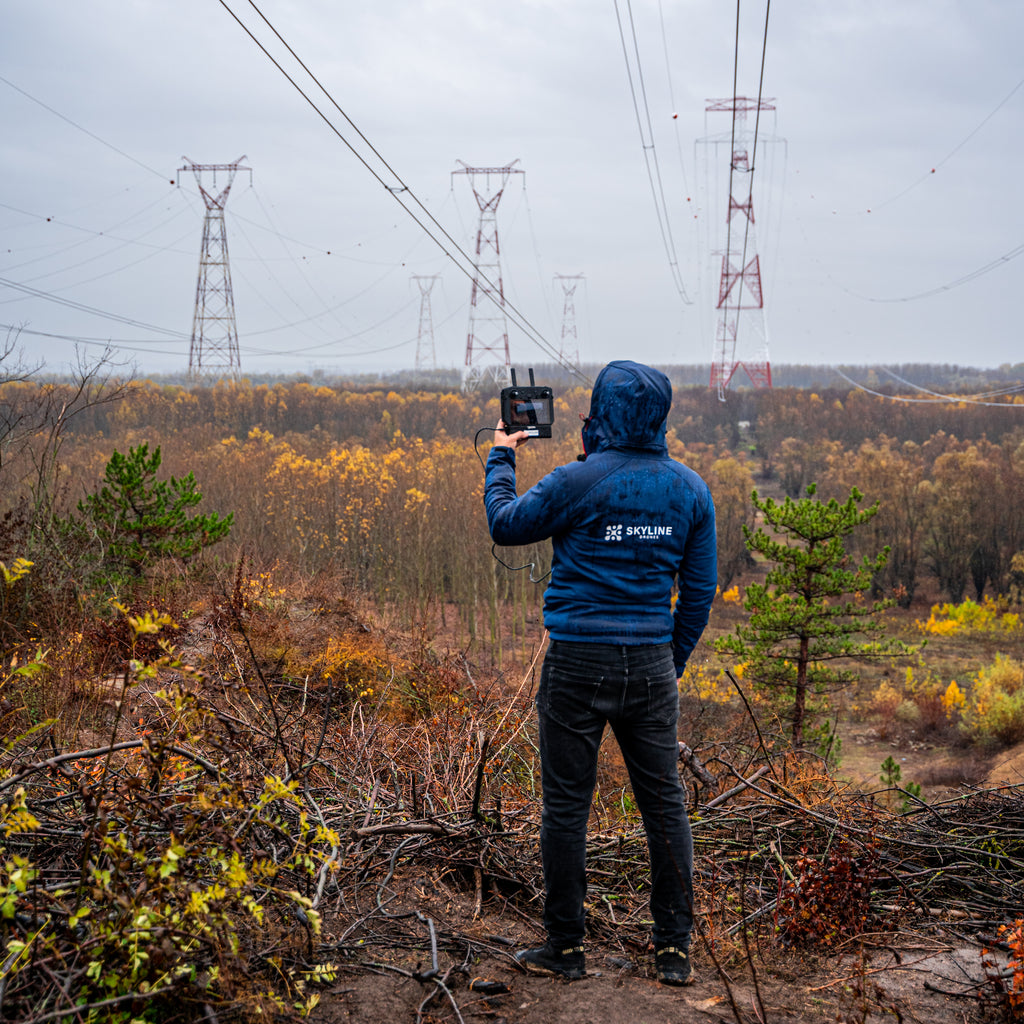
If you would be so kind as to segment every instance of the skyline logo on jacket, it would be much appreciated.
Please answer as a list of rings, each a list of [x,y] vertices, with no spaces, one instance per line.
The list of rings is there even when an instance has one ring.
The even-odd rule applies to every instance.
[[[672,536],[673,530],[672,525],[626,525],[621,524],[606,524],[606,530],[604,538],[605,542],[616,541],[621,542],[624,538],[636,540],[654,540]]]

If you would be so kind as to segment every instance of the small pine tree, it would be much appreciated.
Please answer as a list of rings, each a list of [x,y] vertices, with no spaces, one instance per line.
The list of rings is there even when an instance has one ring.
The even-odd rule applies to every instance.
[[[234,514],[223,516],[213,512],[189,517],[188,512],[203,500],[192,472],[180,479],[155,480],[161,461],[161,451],[158,446],[150,455],[147,443],[137,448],[130,448],[126,456],[115,450],[104,472],[105,485],[96,493],[86,496],[77,506],[81,523],[101,546],[103,563],[115,571],[126,571],[136,576],[157,559],[168,556],[188,560],[204,548],[224,538],[230,530]]]
[[[743,528],[748,548],[771,564],[764,583],[747,586],[744,607],[750,614],[748,622],[715,642],[717,651],[746,661],[744,677],[781,704],[794,748],[803,747],[812,722],[829,711],[828,694],[856,679],[855,672],[831,664],[839,659],[905,656],[918,649],[883,635],[876,615],[894,602],[885,599],[865,605],[860,598],[885,563],[889,549],[851,568],[843,539],[876,514],[878,505],[859,511],[862,496],[855,487],[843,505],[833,499],[825,503],[815,498],[816,485],[810,484],[805,498],[777,503],[753,491],[752,502],[764,520],[764,528]],[[834,753],[831,731],[827,721],[815,730]]]

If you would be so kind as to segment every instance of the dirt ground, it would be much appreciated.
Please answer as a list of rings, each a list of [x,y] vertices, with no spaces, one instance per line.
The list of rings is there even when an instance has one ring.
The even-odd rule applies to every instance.
[[[956,922],[905,920],[904,930],[865,935],[830,952],[809,948],[751,947],[753,968],[734,944],[719,968],[702,940],[694,944],[695,983],[682,989],[663,986],[654,978],[650,951],[626,952],[615,941],[588,940],[588,975],[576,983],[525,974],[513,962],[515,949],[538,945],[544,940],[538,912],[530,917],[514,906],[485,903],[478,918],[469,896],[445,889],[443,899],[420,879],[403,887],[399,901],[405,911],[420,911],[421,921],[412,920],[408,944],[382,944],[359,955],[338,958],[339,977],[324,993],[312,1020],[325,1024],[428,1024],[662,1024],[712,1022],[798,1024],[827,1021],[868,1024],[885,1020],[926,1024],[972,1024],[1003,1019],[978,1000],[979,989],[989,992],[982,963],[984,937],[960,932]],[[903,765],[906,779],[923,779],[925,799],[952,797],[962,786],[984,788],[1024,782],[1024,743],[987,759],[957,745],[946,747],[854,734],[844,742],[843,773],[859,790],[877,785],[878,766],[890,753]],[[434,923],[438,947],[437,966],[448,992],[424,975],[433,967],[426,920]],[[349,922],[326,920],[324,929],[341,934]]]
[[[514,950],[539,945],[544,940],[539,913],[485,902],[478,918],[471,898],[423,899],[422,888],[406,886],[398,900],[404,911],[420,911],[407,930],[408,943],[384,942],[353,954],[350,941],[336,961],[339,975],[324,990],[312,1019],[320,1024],[614,1024],[663,1024],[713,1022],[792,1024],[910,1022],[925,1024],[973,1024],[1001,1019],[979,1001],[978,990],[987,990],[982,963],[982,937],[957,930],[957,923],[907,919],[902,930],[864,935],[835,949],[781,948],[775,942],[752,948],[749,961],[733,940],[715,946],[715,955],[726,960],[717,967],[705,941],[694,943],[695,983],[682,989],[660,985],[654,976],[651,951],[626,950],[611,937],[588,939],[586,978],[573,982],[525,974],[514,964]],[[879,736],[869,720],[859,717],[844,726],[840,775],[859,791],[880,790],[879,767],[890,754],[902,767],[904,781],[920,782],[925,800],[938,801],[966,790],[1024,783],[1024,744],[991,757],[954,742],[919,741],[911,732]],[[426,921],[432,921],[437,939],[436,976],[429,977],[433,965]],[[325,931],[341,935],[352,922],[324,919]]]
[[[421,982],[394,971],[420,972],[430,967],[429,953],[375,961],[369,956],[361,967],[343,967],[334,985],[325,992],[313,1019],[324,1024],[464,1021],[494,1024],[666,1024],[670,1022],[783,1022],[797,1024],[826,1021],[857,1022],[905,1021],[926,1024],[967,1024],[985,1019],[975,998],[945,994],[966,991],[983,976],[978,946],[915,935],[874,936],[857,955],[849,952],[819,959],[805,950],[793,950],[769,966],[756,960],[757,981],[744,966],[729,967],[720,975],[703,950],[695,948],[696,982],[682,989],[663,986],[654,979],[648,956],[627,959],[590,947],[587,977],[572,983],[520,973],[512,961],[513,945],[504,951],[495,936],[514,941],[516,945],[537,943],[537,933],[520,924],[518,936],[490,931],[509,922],[486,918],[472,923],[472,933],[458,932],[464,940],[477,933],[479,955],[462,971],[461,959],[439,954],[441,974],[454,967],[447,981],[448,996],[428,980]]]

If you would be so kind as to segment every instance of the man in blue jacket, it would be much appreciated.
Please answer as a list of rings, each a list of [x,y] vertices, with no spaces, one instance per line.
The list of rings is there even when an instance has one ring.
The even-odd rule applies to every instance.
[[[606,723],[610,723],[620,747],[646,831],[651,867],[651,907],[657,978],[665,984],[684,985],[692,979],[689,951],[693,922],[692,839],[677,764],[678,678],[706,625],[717,582],[715,515],[710,491],[697,473],[668,457],[665,436],[672,386],[663,372],[631,361],[614,361],[599,373],[583,430],[585,459],[558,468],[521,496],[516,495],[515,450],[527,440],[524,432],[506,434],[500,424],[486,466],[485,505],[492,539],[503,546],[553,539],[551,579],[544,596],[544,621],[550,637],[537,695],[543,794],[541,847],[546,893],[544,919],[548,940],[542,948],[519,951],[516,959],[525,970],[576,979],[584,975],[586,831],[596,779],[598,751]],[[679,590],[673,611],[672,586]]]

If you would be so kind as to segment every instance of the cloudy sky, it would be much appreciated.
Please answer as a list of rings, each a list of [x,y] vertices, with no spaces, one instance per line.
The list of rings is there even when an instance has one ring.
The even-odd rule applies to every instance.
[[[460,160],[475,167],[517,164],[498,206],[504,285],[528,329],[510,327],[513,364],[543,363],[562,342],[564,286],[555,275],[584,275],[573,297],[581,359],[594,363],[625,356],[661,363],[711,362],[728,190],[721,141],[731,129],[729,115],[705,113],[706,100],[732,95],[737,6],[724,0],[373,0],[188,0],[170,4],[144,0],[4,0],[0,72],[0,323],[18,328],[24,353],[59,370],[79,350],[95,354],[108,341],[143,372],[174,372],[187,367],[204,208],[191,175],[177,173],[184,160],[226,164],[246,155],[226,208],[242,371],[330,373],[413,366],[420,319],[420,276],[439,275],[430,294],[438,366],[463,364],[471,282],[403,208],[404,202],[441,238],[425,209],[467,253],[473,254],[478,211]],[[1014,0],[775,0],[768,19],[762,91],[778,108],[761,115],[753,194],[771,363],[823,364],[937,362],[989,367],[1023,360],[1019,300],[1024,259],[1018,180],[1024,137],[1024,5]],[[757,97],[765,28],[765,1],[742,0],[738,29],[737,94]],[[327,125],[232,17],[233,10],[331,120]],[[331,94],[335,109],[260,18],[260,11]],[[661,231],[646,162],[660,175],[668,232]]]

